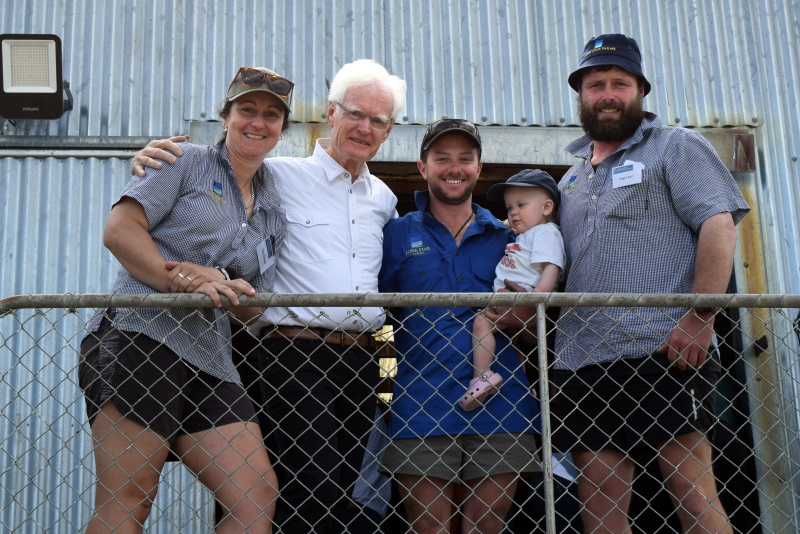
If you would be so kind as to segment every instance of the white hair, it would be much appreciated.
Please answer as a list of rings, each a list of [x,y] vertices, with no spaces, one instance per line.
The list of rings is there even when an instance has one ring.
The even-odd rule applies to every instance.
[[[329,102],[343,102],[349,90],[369,85],[376,84],[386,89],[391,95],[393,99],[393,107],[391,118],[395,120],[405,105],[406,95],[406,82],[397,76],[389,74],[387,70],[380,64],[370,59],[359,59],[343,66],[336,74],[330,86]]]

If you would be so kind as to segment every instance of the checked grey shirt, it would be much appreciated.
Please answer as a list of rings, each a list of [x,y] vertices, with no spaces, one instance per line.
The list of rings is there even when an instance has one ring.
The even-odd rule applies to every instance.
[[[696,132],[676,127],[664,127],[657,115],[648,113],[633,137],[594,169],[590,163],[592,142],[586,135],[568,145],[566,150],[581,160],[568,171],[558,184],[561,194],[560,223],[567,255],[566,292],[619,293],[689,293],[693,285],[696,249],[699,229],[705,220],[718,213],[730,212],[736,224],[747,214],[749,208],[731,175],[707,141]],[[584,365],[631,357],[642,357],[658,349],[686,310],[682,308],[583,308],[562,308],[557,331],[555,369],[576,369]],[[630,164],[641,169],[641,182],[614,187],[612,170]]]
[[[225,145],[221,142],[213,147],[180,143],[184,155],[173,165],[165,165],[159,170],[150,169],[144,178],[134,176],[125,187],[120,197],[131,197],[143,205],[150,227],[150,235],[158,248],[167,260],[186,261],[205,266],[226,268],[232,278],[241,278],[251,283],[258,293],[272,291],[275,272],[275,261],[263,273],[256,251],[258,246],[266,246],[269,254],[274,258],[284,239],[285,222],[275,209],[279,200],[272,175],[266,164],[262,163],[254,178],[255,203],[252,217],[247,220],[241,192],[234,178]],[[219,309],[197,308],[133,308],[115,310],[114,324],[120,330],[138,332],[166,345],[187,362],[220,379],[238,382],[239,378],[231,359],[230,324],[225,312]],[[142,283],[121,267],[112,293],[153,293],[154,289]],[[86,327],[89,332],[97,331],[105,310],[100,310]]]

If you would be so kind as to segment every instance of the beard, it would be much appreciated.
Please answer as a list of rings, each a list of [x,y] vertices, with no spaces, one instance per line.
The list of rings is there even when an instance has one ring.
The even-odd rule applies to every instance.
[[[593,141],[608,142],[621,142],[631,137],[644,119],[644,112],[642,106],[642,97],[638,96],[628,104],[620,103],[611,104],[598,102],[593,108],[586,106],[579,95],[578,99],[580,120],[584,131]],[[619,108],[621,112],[619,119],[601,118],[599,110],[601,108]]]
[[[456,196],[445,191],[444,189],[437,180],[429,179],[429,190],[432,195],[443,204],[450,205],[459,205],[470,201],[476,182],[472,181],[465,189],[464,191]]]

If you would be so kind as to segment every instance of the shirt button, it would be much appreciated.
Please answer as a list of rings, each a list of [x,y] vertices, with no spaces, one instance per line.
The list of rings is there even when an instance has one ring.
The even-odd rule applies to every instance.
[[[352,323],[352,324],[357,325],[358,323],[355,319]]]
[[[312,222],[310,220],[306,220],[306,224],[310,224]]]
[[[350,178],[350,174],[346,172],[344,175],[346,178]]]
[[[591,199],[592,198],[594,200],[598,199],[597,198],[597,197],[596,195],[592,195]]]
[[[242,226],[243,228],[247,226],[247,223],[242,223]]]
[[[462,273],[460,276],[460,279],[464,279],[465,277]]]
[[[353,218],[352,223],[353,224],[355,224],[355,220]]]
[[[349,192],[352,196],[353,193],[353,190],[351,189],[350,188]]]
[[[355,290],[359,290],[360,288],[360,286],[355,286]]]
[[[353,252],[352,257],[355,258],[356,256],[355,252],[354,254]]]
[[[443,230],[442,232],[442,236],[443,235],[447,234],[447,230]]]
[[[424,275],[424,270],[420,270],[419,273],[420,275]]]

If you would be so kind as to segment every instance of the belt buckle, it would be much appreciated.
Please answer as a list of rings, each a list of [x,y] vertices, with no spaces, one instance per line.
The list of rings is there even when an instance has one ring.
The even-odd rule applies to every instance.
[[[339,342],[340,346],[344,347],[348,347],[354,344],[357,344],[357,339],[351,338],[345,330],[340,330],[338,331],[340,339]]]

